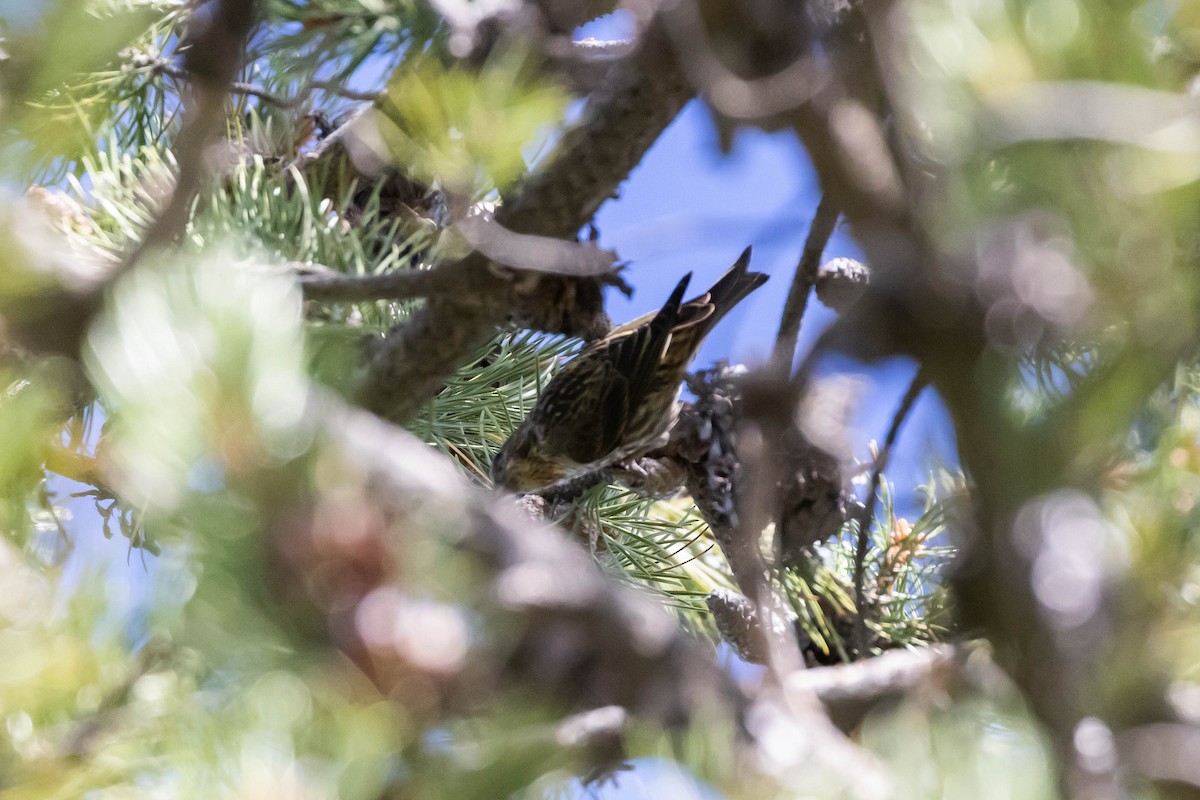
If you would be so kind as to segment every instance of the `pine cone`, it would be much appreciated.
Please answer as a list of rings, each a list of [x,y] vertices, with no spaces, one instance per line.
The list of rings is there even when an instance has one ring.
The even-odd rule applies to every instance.
[[[870,282],[870,269],[864,264],[854,259],[842,257],[830,260],[820,267],[815,284],[816,294],[823,304],[839,312],[844,312],[864,293]]]

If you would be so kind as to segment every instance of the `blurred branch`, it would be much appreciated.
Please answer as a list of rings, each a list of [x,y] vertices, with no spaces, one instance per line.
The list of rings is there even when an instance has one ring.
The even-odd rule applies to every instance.
[[[696,0],[683,0],[665,5],[662,15],[662,23],[684,72],[695,86],[702,88],[707,101],[721,114],[732,119],[758,120],[795,109],[824,89],[830,78],[820,61],[806,53],[800,54],[783,67],[774,67],[773,73],[749,79],[741,77],[723,64],[709,38],[707,29]],[[799,40],[807,39],[801,30],[793,30]],[[720,3],[704,2],[705,7],[717,7]]]
[[[822,255],[837,223],[839,211],[827,194],[823,194],[814,215],[801,257],[797,266],[785,305],[772,357],[774,368],[781,374],[790,373],[796,350],[801,323],[806,310],[809,294],[816,281]]]
[[[788,686],[802,688],[815,694],[825,707],[835,725],[849,735],[871,710],[885,703],[892,702],[923,686],[948,683],[961,655],[957,648],[946,645],[936,645],[923,649],[890,651],[872,659],[851,664],[814,668],[794,673],[788,679]]]
[[[460,235],[476,250],[487,257],[494,263],[527,271],[568,276],[587,276],[591,277],[610,276],[616,271],[616,256],[610,251],[601,250],[594,242],[576,242],[545,236],[516,233],[481,215],[470,215],[450,227],[450,233]]]
[[[1200,116],[1189,94],[1151,90],[1144,87],[1108,82],[1078,80],[1031,82],[987,98],[988,124],[985,129],[987,136],[999,144],[1011,144],[1034,140],[1063,139],[1086,139],[1135,146],[1165,153],[1186,154],[1200,152]]]
[[[209,171],[207,152],[209,144],[225,130],[227,94],[240,68],[248,36],[257,16],[257,2],[253,0],[214,0],[192,18],[184,45],[184,68],[192,92],[183,96],[183,123],[172,148],[178,165],[176,180],[170,199],[144,234],[138,246],[125,257],[117,273],[128,270],[149,250],[168,244],[186,226],[193,201],[200,190]]]
[[[1200,760],[1196,759],[1200,751],[1200,727],[1182,723],[1153,723],[1132,728],[1120,734],[1116,741],[1116,747],[1122,761],[1122,766],[1153,782],[1183,784],[1190,788],[1190,792],[1178,796],[1194,797],[1200,788]]]
[[[742,400],[737,428],[737,447],[740,460],[739,486],[736,493],[738,516],[736,535],[744,547],[753,549],[760,564],[763,531],[780,516],[779,491],[788,461],[785,446],[789,430],[795,419],[796,397],[787,383],[765,375],[768,371],[764,367],[742,382]],[[764,571],[757,575],[758,583],[747,588],[748,596],[755,602],[760,620],[771,620],[772,625],[761,624],[768,646],[768,665],[776,679],[781,682],[790,674],[805,667],[794,629],[778,621],[788,619],[788,606]]]
[[[509,500],[471,487],[449,461],[407,432],[327,398],[313,405],[312,413],[332,438],[333,450],[343,462],[364,470],[372,498],[401,520],[420,520],[421,527],[445,533],[458,548],[474,557],[493,602],[513,617],[517,648],[505,658],[505,668],[518,670],[529,684],[577,708],[617,705],[670,726],[684,721],[696,707],[715,700],[729,705],[739,714],[740,695],[730,680],[658,604],[643,594],[608,580],[586,552],[562,532],[532,521]],[[370,648],[370,643],[348,644],[343,637],[339,646],[351,653]],[[340,605],[326,609],[332,618],[347,613]],[[384,541],[381,546],[391,550],[397,543]],[[361,587],[352,590],[359,596],[370,589]],[[299,563],[301,573],[315,566]],[[374,674],[386,682],[387,671]]]
[[[477,686],[535,688],[538,696],[583,713],[558,725],[553,738],[573,756],[582,746],[585,765],[603,775],[625,756],[618,745],[628,714],[673,729],[699,720],[709,732],[729,725],[736,763],[747,767],[753,780],[776,729],[761,724],[769,718],[806,733],[806,764],[835,776],[852,797],[881,797],[879,764],[832,725],[810,687],[767,685],[751,706],[704,646],[687,634],[655,599],[620,582],[612,581],[579,544],[560,531],[532,521],[509,498],[492,495],[470,485],[453,464],[413,435],[324,395],[309,406],[309,416],[324,432],[323,464],[342,464],[362,481],[360,493],[339,496],[343,507],[357,519],[377,519],[365,537],[340,536],[342,521],[321,506],[320,496],[297,504],[295,496],[277,500],[271,549],[281,554],[285,568],[269,568],[271,583],[292,615],[297,607],[288,593],[305,592],[323,615],[325,645],[342,651],[364,670],[386,697],[404,698],[418,686],[422,701],[457,717],[495,699],[494,691],[479,692]],[[440,673],[436,684],[404,682],[406,673],[399,668],[388,615],[375,625],[366,623],[404,592],[401,564],[411,561],[400,548],[413,545],[413,537],[440,536],[470,558],[477,589],[470,594],[486,602],[486,613],[499,613],[503,624],[487,626],[500,640],[475,642],[460,664],[466,678]],[[420,645],[437,652],[436,642],[425,640]],[[316,573],[327,577],[318,582],[303,579]],[[770,770],[756,777],[778,779]]]

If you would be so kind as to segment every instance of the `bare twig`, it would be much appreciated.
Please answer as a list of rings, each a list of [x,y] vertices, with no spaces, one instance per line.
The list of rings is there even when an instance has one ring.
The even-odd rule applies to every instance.
[[[379,98],[379,93],[353,90],[331,81],[312,79],[305,82],[295,96],[285,97],[273,93],[260,86],[240,81],[231,81],[226,88],[229,93],[257,98],[269,104],[285,109],[293,109],[303,105],[314,91],[321,91],[351,100],[366,102],[373,102]],[[137,53],[132,60],[133,67],[180,80],[188,80],[189,74],[187,70],[164,58],[144,53]]]
[[[811,224],[801,257],[797,266],[785,305],[772,357],[773,366],[779,374],[786,375],[791,369],[796,350],[799,332],[811,290],[816,280],[823,252],[836,226],[840,211],[828,194],[824,194],[819,203]]]
[[[704,21],[695,0],[683,0],[665,5],[662,20],[680,64],[690,80],[705,96],[709,103],[722,114],[732,119],[757,120],[794,109],[824,89],[831,77],[823,62],[804,52],[770,74],[749,79],[741,77],[723,64],[710,41]],[[797,30],[797,40],[803,41],[803,31]]]
[[[855,603],[855,648],[858,659],[869,656],[868,634],[866,622],[865,593],[865,564],[869,543],[871,522],[873,518],[879,486],[900,429],[928,380],[923,369],[918,371],[911,382],[894,416],[883,445],[879,452],[870,476],[868,494],[858,521],[858,535],[855,556],[854,583]]]

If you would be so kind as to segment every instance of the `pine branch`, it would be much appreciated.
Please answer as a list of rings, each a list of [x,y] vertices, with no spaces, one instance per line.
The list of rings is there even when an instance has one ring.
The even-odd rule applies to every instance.
[[[858,530],[854,569],[854,591],[856,615],[855,634],[855,647],[858,658],[864,658],[869,655],[865,600],[865,565],[869,542],[869,535],[881,479],[903,423],[912,409],[919,394],[928,382],[923,370],[917,370],[894,416],[883,445],[873,466],[868,485],[868,495],[858,519]]]

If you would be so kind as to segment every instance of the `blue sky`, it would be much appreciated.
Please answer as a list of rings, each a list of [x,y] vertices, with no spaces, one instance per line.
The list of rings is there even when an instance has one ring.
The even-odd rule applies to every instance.
[[[707,287],[729,267],[747,244],[755,247],[751,268],[771,276],[768,283],[748,298],[713,331],[694,363],[699,369],[721,358],[752,365],[765,359],[774,340],[788,288],[820,197],[819,182],[804,149],[793,132],[738,131],[729,154],[721,153],[710,113],[699,100],[692,101],[665,131],[622,187],[618,197],[602,206],[596,219],[601,245],[612,249],[630,265],[625,277],[637,289],[631,300],[611,291],[607,301],[610,315],[617,323],[659,307],[684,272],[694,272],[692,287]],[[944,405],[927,388],[912,411],[891,460],[888,478],[896,484],[901,508],[912,505],[908,489],[925,482],[930,467],[939,463],[958,465],[953,433]],[[819,373],[848,372],[870,381],[854,419],[853,447],[856,458],[868,459],[870,440],[882,440],[915,370],[915,364],[900,358],[869,366],[838,357],[826,360]],[[812,297],[801,329],[800,351],[805,353],[836,315]],[[628,37],[632,31],[631,18],[619,12],[580,28],[576,36],[609,39]],[[825,253],[825,260],[839,256],[862,257],[845,223],[838,226]]]
[[[621,189],[620,196],[602,207],[596,219],[602,246],[615,249],[621,259],[631,262],[625,277],[637,289],[631,300],[611,291],[607,307],[615,322],[658,308],[684,272],[694,272],[693,287],[706,287],[724,272],[748,244],[755,248],[751,268],[769,274],[771,279],[733,312],[713,331],[694,364],[701,368],[721,358],[753,364],[765,359],[773,342],[790,282],[820,196],[811,162],[793,134],[740,131],[729,154],[721,154],[708,110],[694,100],[664,133]],[[821,373],[849,372],[870,382],[855,418],[854,452],[857,457],[867,459],[870,439],[882,440],[916,367],[902,358],[866,366],[842,357],[825,360]],[[904,428],[888,474],[900,490],[924,482],[927,469],[936,459],[956,463],[953,435],[943,406],[933,393],[927,389]],[[801,333],[801,351],[805,353],[836,315],[814,298],[810,300]],[[844,223],[834,233],[824,258],[861,255]]]

